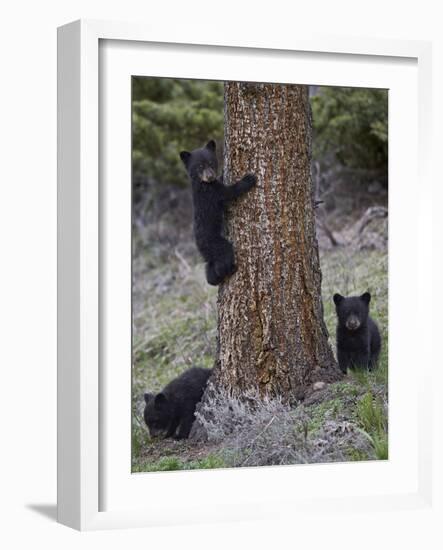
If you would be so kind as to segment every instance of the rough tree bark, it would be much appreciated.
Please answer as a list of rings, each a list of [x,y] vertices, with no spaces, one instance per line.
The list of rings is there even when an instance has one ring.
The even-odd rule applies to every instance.
[[[321,299],[321,275],[315,227],[314,195],[311,177],[311,119],[307,86],[229,82],[225,84],[225,132],[224,169],[225,179],[233,183],[248,172],[256,173],[258,180],[257,187],[231,205],[227,214],[227,233],[234,246],[238,271],[220,286],[218,298],[218,349],[213,381],[216,388],[239,394],[252,387],[258,387],[261,394],[278,395],[289,401],[301,399],[314,382],[337,380],[340,376],[328,340]]]

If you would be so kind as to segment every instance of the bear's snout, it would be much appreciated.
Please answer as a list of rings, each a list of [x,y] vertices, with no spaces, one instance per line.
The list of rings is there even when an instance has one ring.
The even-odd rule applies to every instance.
[[[361,324],[360,321],[357,316],[353,315],[352,315],[348,317],[346,321],[346,328],[349,330],[357,330]]]
[[[207,183],[209,183],[215,180],[216,179],[216,175],[214,170],[211,168],[205,168],[202,173],[201,177],[201,181]]]

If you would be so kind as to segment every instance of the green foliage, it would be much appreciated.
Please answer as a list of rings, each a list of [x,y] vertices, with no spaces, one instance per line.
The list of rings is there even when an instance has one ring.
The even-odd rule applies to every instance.
[[[161,183],[185,184],[186,176],[179,157],[179,152],[184,149],[191,149],[204,145],[211,137],[221,143],[223,136],[223,86],[222,82],[138,77],[133,77],[133,109],[132,113],[133,129],[133,176],[145,176]]]
[[[386,90],[332,87],[320,87],[318,93],[311,100],[313,115],[314,138],[313,143],[313,155],[318,161],[325,155],[332,153],[340,163],[351,168],[373,170],[387,173],[388,149],[388,95]]]
[[[189,461],[180,459],[179,457],[174,456],[162,458],[155,462],[140,463],[133,467],[132,472],[143,472],[148,471],[152,472],[167,471],[194,470],[209,469],[222,468],[226,466],[222,458],[216,455],[210,454],[201,459]]]
[[[347,456],[350,461],[363,461],[368,460],[368,458],[367,454],[363,449],[363,451],[357,448],[350,448],[348,451]]]
[[[317,405],[313,406],[309,409],[309,421],[307,426],[308,430],[312,435],[319,431],[327,420],[335,420],[343,408],[343,402],[340,397],[336,397],[322,402]]]
[[[161,183],[186,184],[186,176],[178,155],[181,150],[195,148],[203,145],[210,138],[216,139],[220,145],[223,139],[223,83],[215,81],[186,80],[161,78],[133,77],[133,102],[132,106],[133,134],[133,172],[135,177],[144,176]],[[331,155],[343,165],[361,170],[372,170],[387,174],[388,144],[388,96],[386,90],[333,87],[320,87],[316,95],[311,98],[314,131],[313,156],[317,161]]]
[[[389,458],[388,445],[388,436],[386,431],[380,431],[380,432],[372,436],[372,442],[374,449],[376,458],[379,460],[386,460]]]
[[[365,431],[369,433],[374,432],[378,432],[384,428],[384,413],[381,404],[375,400],[371,392],[367,392],[357,404],[356,414],[359,421]]]
[[[387,416],[383,406],[380,400],[374,397],[370,390],[357,402],[356,415],[359,424],[373,446],[377,459],[388,459]]]

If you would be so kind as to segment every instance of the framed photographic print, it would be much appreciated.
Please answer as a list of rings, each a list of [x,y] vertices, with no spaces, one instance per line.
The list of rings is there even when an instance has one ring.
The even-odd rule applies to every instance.
[[[424,210],[429,183],[425,159],[430,117],[430,49],[426,43],[298,36],[287,41],[251,43],[244,39],[190,44],[185,35],[167,37],[136,25],[81,20],[58,29],[59,198],[58,521],[81,530],[244,519],[279,518],[331,509],[343,514],[357,505],[365,511],[428,507],[431,493],[429,371],[415,366],[433,353],[420,347],[427,329],[418,319],[427,315],[425,272],[417,267],[429,260],[432,251],[425,241],[431,223]]]

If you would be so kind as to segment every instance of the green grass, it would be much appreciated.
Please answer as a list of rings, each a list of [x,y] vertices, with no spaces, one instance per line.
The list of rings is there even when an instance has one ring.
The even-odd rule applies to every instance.
[[[358,423],[369,439],[374,449],[375,454],[378,459],[388,459],[387,414],[381,400],[373,395],[370,390],[357,402],[356,412],[356,416]]]
[[[309,433],[313,435],[320,429],[326,420],[335,420],[344,408],[343,400],[336,396],[335,398],[324,401],[317,405],[310,408],[309,417],[309,421],[307,427]]]
[[[370,391],[357,402],[356,416],[363,429],[368,433],[377,432],[383,429],[385,421],[384,416],[384,412],[382,406],[377,399],[376,400]]]
[[[149,472],[172,471],[206,469],[216,469],[225,467],[225,463],[222,458],[216,455],[210,454],[199,460],[195,460],[187,461],[175,456],[165,457],[153,462],[140,462],[132,468],[133,473],[151,471]]]

